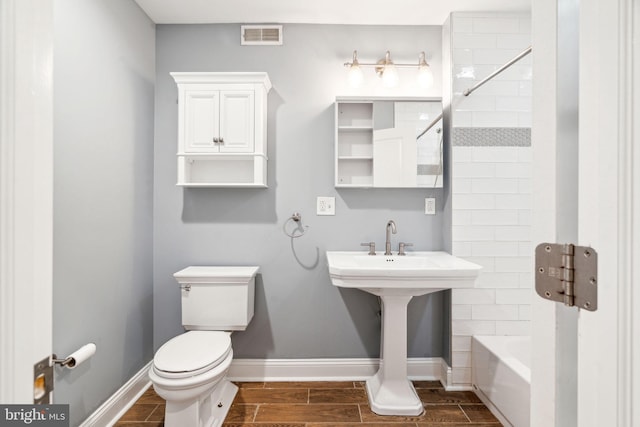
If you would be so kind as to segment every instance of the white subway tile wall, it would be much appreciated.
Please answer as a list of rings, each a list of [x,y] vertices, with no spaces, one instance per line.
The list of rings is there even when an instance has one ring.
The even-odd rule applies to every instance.
[[[454,13],[451,17],[452,39],[453,93],[454,103],[453,126],[476,127],[529,127],[531,122],[531,86],[532,72],[531,57],[527,56],[468,97],[463,97],[462,92],[477,83],[530,46],[530,19],[524,15],[493,13]]]
[[[529,335],[533,278],[531,272],[533,267],[531,225],[531,193],[531,146],[457,146],[452,146],[452,249],[454,254],[482,265],[483,269],[473,289],[453,290],[452,297],[452,379],[455,386],[467,386],[471,384],[470,369],[471,336],[476,335]],[[490,13],[453,13],[451,17],[452,73],[454,105],[452,119],[453,127],[531,127],[531,59],[526,58],[471,95],[456,103],[456,98],[465,89],[475,84],[530,45],[530,16],[522,14]]]

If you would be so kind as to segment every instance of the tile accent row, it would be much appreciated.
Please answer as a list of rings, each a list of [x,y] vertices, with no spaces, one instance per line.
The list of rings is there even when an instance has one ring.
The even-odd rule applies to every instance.
[[[531,129],[520,127],[488,127],[484,128],[470,127],[454,127],[452,130],[452,146],[482,146],[486,147],[495,146],[524,147],[531,147]]]

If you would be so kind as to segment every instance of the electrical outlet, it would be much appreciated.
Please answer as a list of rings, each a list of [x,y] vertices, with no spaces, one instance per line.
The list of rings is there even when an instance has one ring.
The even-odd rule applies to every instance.
[[[335,215],[335,197],[317,197],[317,215]]]
[[[428,215],[435,215],[436,211],[436,199],[434,198],[425,198],[425,214]]]

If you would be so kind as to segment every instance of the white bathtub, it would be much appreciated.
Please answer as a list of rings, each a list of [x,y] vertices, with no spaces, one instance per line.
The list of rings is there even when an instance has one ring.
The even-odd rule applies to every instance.
[[[530,378],[531,342],[530,337],[520,336],[474,336],[472,340],[472,382],[475,390],[479,397],[506,426],[523,427],[530,427]]]

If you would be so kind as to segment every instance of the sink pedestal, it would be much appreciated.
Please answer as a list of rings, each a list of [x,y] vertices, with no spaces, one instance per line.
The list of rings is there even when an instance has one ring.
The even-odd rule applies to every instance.
[[[407,306],[413,295],[380,295],[382,302],[382,321],[380,367],[377,373],[365,382],[371,410],[380,415],[397,415],[414,416],[422,414],[424,408],[411,382],[407,377]]]
[[[377,373],[365,383],[371,408],[376,414],[414,416],[419,415],[425,410],[412,384],[407,377],[407,306],[412,297],[454,288],[471,288],[481,268],[477,265],[453,256],[445,252],[411,252],[403,256],[392,256],[379,253],[374,257],[363,251],[350,252],[327,251],[327,259],[331,281],[334,286],[358,289],[379,296],[382,302],[382,321],[380,367]]]

